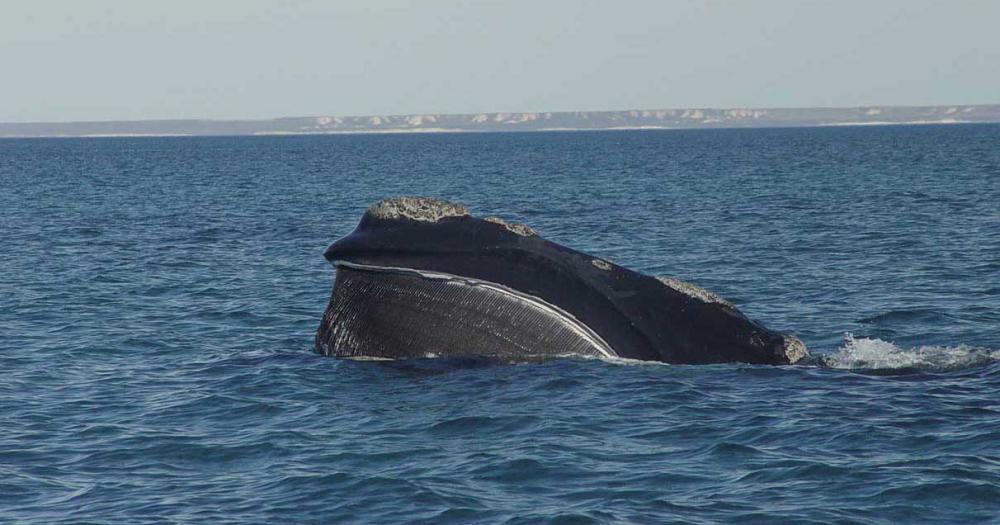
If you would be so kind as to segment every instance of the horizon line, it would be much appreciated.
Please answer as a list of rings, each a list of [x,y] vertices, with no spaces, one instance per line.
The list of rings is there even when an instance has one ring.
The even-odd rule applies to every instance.
[[[944,124],[1000,123],[1000,104],[975,104],[970,105],[822,107],[790,108],[691,108],[545,112],[512,112],[335,116],[280,117],[268,119],[227,120],[223,119],[174,119],[9,123],[0,122],[0,138],[85,137],[110,136],[227,136],[415,133],[533,132],[558,131],[755,128]]]
[[[521,114],[571,114],[643,112],[700,110],[707,111],[754,110],[780,111],[878,109],[913,109],[947,107],[987,107],[1000,106],[1000,101],[991,103],[896,104],[835,105],[805,106],[678,106],[672,107],[611,109],[522,111],[502,110],[454,112],[369,113],[340,114],[324,113],[261,117],[167,117],[116,119],[1,121],[0,125],[28,125],[93,124],[196,121],[201,122],[253,122],[332,117],[337,118],[408,117],[429,116],[429,115],[446,117],[476,115]]]

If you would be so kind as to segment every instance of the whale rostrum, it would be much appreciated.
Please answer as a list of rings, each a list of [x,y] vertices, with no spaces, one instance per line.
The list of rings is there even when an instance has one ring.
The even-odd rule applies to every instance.
[[[738,362],[761,364],[792,364],[809,356],[805,345],[795,336],[773,331],[747,318],[735,306],[712,292],[674,278],[648,276],[543,239],[529,226],[493,217],[478,219],[463,205],[432,198],[396,197],[382,200],[369,208],[354,231],[331,245],[324,255],[336,268],[334,288],[316,336],[315,351],[329,356],[363,358],[476,357],[507,360],[535,359],[562,356],[615,357],[683,364]]]

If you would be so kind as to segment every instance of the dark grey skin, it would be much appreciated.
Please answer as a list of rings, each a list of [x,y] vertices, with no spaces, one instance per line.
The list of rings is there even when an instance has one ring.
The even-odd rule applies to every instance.
[[[624,358],[682,364],[737,362],[780,365],[796,363],[809,355],[805,345],[796,337],[770,330],[747,318],[731,304],[704,289],[673,279],[648,276],[545,240],[525,225],[472,217],[464,206],[434,199],[407,197],[386,199],[370,207],[354,231],[329,247],[324,256],[337,267],[336,284],[316,337],[316,351],[329,356],[378,358],[471,357],[519,360],[571,355]]]

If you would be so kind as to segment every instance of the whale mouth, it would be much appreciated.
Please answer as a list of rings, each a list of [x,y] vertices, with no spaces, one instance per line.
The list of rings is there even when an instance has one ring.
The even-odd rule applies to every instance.
[[[316,338],[316,348],[319,353],[336,357],[402,358],[474,356],[521,360],[571,355],[595,357],[614,357],[618,355],[600,335],[564,310],[537,297],[499,284],[462,276],[409,268],[371,265],[335,260],[337,274],[333,292]]]

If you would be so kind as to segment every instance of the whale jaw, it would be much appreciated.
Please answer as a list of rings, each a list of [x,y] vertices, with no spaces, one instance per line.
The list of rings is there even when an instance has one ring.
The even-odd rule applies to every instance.
[[[613,357],[617,355],[599,335],[561,309],[538,298],[494,283],[452,275],[404,268],[371,266],[338,261],[335,286],[316,337],[316,351],[322,354],[336,357],[367,358],[475,357],[503,360],[528,360],[562,356]]]

